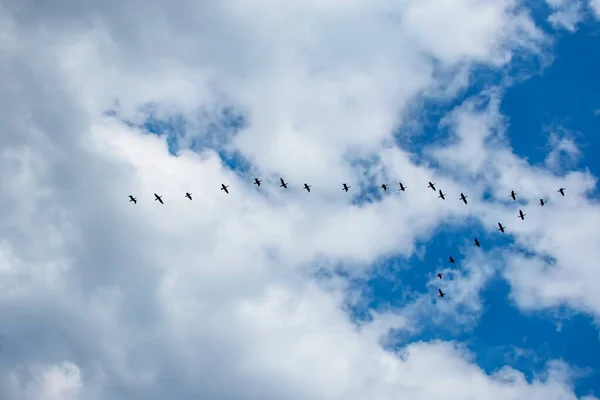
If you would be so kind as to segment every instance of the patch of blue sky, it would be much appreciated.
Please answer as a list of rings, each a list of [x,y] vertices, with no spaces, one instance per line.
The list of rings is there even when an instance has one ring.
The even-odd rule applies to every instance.
[[[354,184],[359,186],[354,187],[349,183],[352,199],[351,204],[358,206],[375,202],[380,201],[391,192],[398,189],[398,182],[394,181],[395,177],[386,178],[382,177],[378,173],[380,163],[380,159],[378,155],[371,155],[370,157],[356,158],[348,156],[347,160],[351,166],[358,174],[362,174],[364,177]],[[387,184],[386,191],[381,186],[382,184]]]
[[[469,347],[474,351],[481,367],[490,370],[506,362],[519,369],[530,379],[535,372],[540,372],[548,359],[561,359],[583,369],[587,369],[588,373],[574,381],[577,394],[581,396],[589,393],[600,394],[600,373],[598,357],[600,353],[600,342],[598,332],[589,316],[573,313],[567,309],[558,308],[551,310],[526,313],[519,310],[508,298],[510,289],[506,281],[496,280],[488,285],[482,294],[486,304],[486,311],[482,316],[473,333],[472,337],[468,339]],[[505,347],[508,351],[503,353]]]
[[[540,74],[508,89],[504,95],[500,110],[505,115],[510,117],[509,135],[513,149],[518,155],[527,157],[533,164],[542,164],[547,154],[548,132],[560,128],[565,128],[579,146],[583,156],[581,163],[595,175],[600,177],[600,159],[595,154],[600,145],[600,136],[596,134],[600,129],[600,116],[597,112],[600,108],[600,83],[596,75],[600,68],[600,35],[594,33],[597,28],[583,24],[575,34],[564,35],[556,42],[554,52],[556,57],[551,65]]]
[[[434,167],[438,166],[435,160],[427,157],[422,151],[433,143],[446,140],[450,134],[449,127],[441,123],[444,117],[468,100],[474,98],[482,100],[479,108],[483,109],[487,104],[487,100],[480,95],[491,88],[499,87],[503,88],[512,85],[517,85],[527,80],[529,76],[542,69],[544,58],[534,57],[527,53],[515,53],[511,62],[506,68],[498,70],[482,64],[475,66],[470,73],[468,86],[461,90],[454,96],[449,97],[437,95],[433,93],[424,94],[415,99],[413,105],[405,113],[405,122],[394,131],[395,142],[398,146],[417,155]]]
[[[423,95],[415,99],[413,107],[409,108],[405,114],[407,122],[398,127],[394,133],[396,144],[403,149],[421,157],[425,156],[422,151],[431,144],[448,138],[449,132],[448,128],[440,124],[443,118],[454,109],[462,104],[468,99],[479,95],[486,89],[492,86],[501,85],[503,73],[491,70],[485,66],[479,66],[474,69],[471,75],[469,86],[451,98]],[[426,159],[433,167],[437,167],[437,163],[432,159]]]
[[[400,308],[417,295],[429,293],[433,296],[437,296],[436,289],[426,287],[427,282],[434,278],[438,272],[443,272],[447,269],[461,269],[461,263],[474,246],[474,237],[478,238],[484,251],[508,240],[505,235],[486,235],[481,226],[477,224],[453,224],[447,223],[441,225],[431,238],[419,240],[415,243],[417,250],[410,258],[394,255],[375,263],[372,268],[372,275],[364,280],[366,294],[372,293],[367,307],[374,309],[391,307]],[[454,264],[450,263],[450,256],[455,260]],[[408,297],[403,293],[409,293]]]
[[[246,174],[251,168],[250,163],[238,152],[228,146],[230,139],[242,129],[246,127],[248,122],[245,116],[232,107],[224,107],[214,111],[200,110],[196,120],[191,120],[180,114],[166,115],[157,113],[157,106],[152,103],[144,104],[139,110],[143,116],[142,122],[138,123],[119,117],[118,109],[105,111],[105,115],[120,119],[120,121],[128,126],[137,128],[146,133],[163,137],[166,141],[170,154],[176,156],[182,149],[188,149],[198,153],[208,150],[215,151],[219,156],[226,167],[240,174]]]

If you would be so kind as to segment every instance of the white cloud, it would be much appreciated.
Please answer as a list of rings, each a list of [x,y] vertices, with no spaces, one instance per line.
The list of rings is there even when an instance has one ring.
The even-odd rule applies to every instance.
[[[567,30],[570,32],[575,32],[577,28],[577,24],[583,19],[582,5],[580,0],[546,0],[546,2],[553,12],[548,18],[548,22],[556,28],[562,28]]]
[[[25,400],[75,400],[80,398],[79,396],[82,385],[79,367],[67,361],[59,364],[42,366],[36,365],[18,373],[12,373],[3,377],[0,380],[12,398],[19,398]]]
[[[374,1],[225,1],[216,3],[179,0],[171,2],[34,3],[0,2],[0,71],[6,83],[0,95],[0,204],[0,320],[8,356],[0,360],[0,397],[7,400],[55,395],[64,398],[130,398],[391,399],[402,393],[413,399],[483,397],[488,398],[575,399],[567,368],[550,362],[547,379],[528,383],[520,373],[508,368],[490,376],[477,367],[468,353],[454,342],[410,343],[398,355],[384,350],[380,344],[390,328],[415,329],[409,314],[377,313],[373,322],[356,327],[342,309],[346,281],[317,284],[308,276],[316,263],[342,263],[355,274],[376,259],[391,253],[412,254],[416,238],[426,239],[442,221],[460,221],[471,212],[490,225],[493,217],[513,212],[503,204],[477,204],[482,185],[470,176],[461,180],[411,161],[412,154],[386,146],[404,108],[418,94],[449,96],[466,84],[474,62],[502,68],[516,49],[535,53],[545,38],[517,2],[507,0],[467,1]],[[123,117],[140,121],[139,107],[153,101],[159,116],[180,113],[187,119],[186,139],[204,138],[206,122],[197,112],[231,105],[248,116],[249,126],[227,143],[248,158],[265,182],[258,192],[247,179],[224,167],[214,150],[169,156],[164,139],[147,135],[101,115],[116,102]],[[493,161],[508,168],[487,170],[489,161],[474,154],[464,169],[474,175],[501,174],[497,197],[520,176],[516,189],[533,195],[565,182],[569,193],[566,204],[586,205],[583,195],[593,182],[588,174],[572,173],[563,179],[529,167],[504,147],[494,147]],[[411,190],[357,208],[339,186],[346,180],[356,191],[372,182],[403,180]],[[494,270],[472,268],[465,279],[448,284],[461,295],[450,301],[478,311],[477,291]],[[474,211],[455,201],[440,202],[423,184],[434,177],[439,186],[453,195],[468,187]],[[457,116],[460,126],[486,128],[498,122],[485,116],[472,121]],[[347,162],[358,155],[377,156],[373,166],[362,168]],[[269,182],[279,173],[292,183],[287,194]],[[484,142],[471,135],[479,146],[458,145],[457,155],[479,151]],[[530,241],[536,237],[525,224],[517,234]],[[310,196],[297,187],[306,181],[314,185]],[[222,182],[232,185],[230,196],[217,190]],[[154,192],[164,195],[164,207],[151,200]],[[137,206],[126,202],[129,193],[139,197]],[[195,194],[193,203],[182,197],[187,190]],[[446,164],[464,159],[445,156]],[[565,212],[566,205],[548,205]]]
[[[589,5],[592,10],[597,18],[600,19],[600,1],[598,0],[589,0]]]
[[[559,129],[558,132],[551,132],[549,138],[549,144],[551,149],[546,158],[545,163],[546,167],[554,172],[560,172],[574,167],[581,157],[582,155],[571,134],[567,130]]]

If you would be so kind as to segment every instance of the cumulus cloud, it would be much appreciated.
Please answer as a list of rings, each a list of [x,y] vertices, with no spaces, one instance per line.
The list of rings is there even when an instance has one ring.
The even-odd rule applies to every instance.
[[[551,204],[566,224],[594,223],[580,211],[597,207],[584,196],[596,182],[588,173],[573,172],[561,177],[530,166],[494,135],[478,136],[499,124],[499,115],[465,105],[446,121],[457,133],[456,143],[429,152],[443,165],[467,171],[464,178],[415,160],[415,155],[391,145],[393,129],[405,122],[403,112],[416,95],[448,98],[467,85],[473,66],[504,67],[516,51],[536,53],[546,38],[519,4],[513,0],[447,1],[224,1],[216,3],[182,0],[81,3],[0,2],[0,72],[6,81],[0,96],[0,204],[0,324],[4,339],[0,370],[2,399],[104,398],[349,399],[409,397],[575,399],[569,367],[551,361],[543,378],[528,382],[522,373],[508,367],[490,375],[481,370],[461,345],[447,342],[411,343],[394,353],[381,347],[390,329],[415,329],[412,313],[375,313],[372,321],[355,325],[344,310],[348,281],[314,279],[315,269],[340,266],[357,275],[382,255],[414,253],[416,240],[429,238],[440,223],[457,223],[471,214],[490,227],[497,216],[514,218],[512,206],[502,203],[509,187],[528,194],[525,202],[566,185],[570,197]],[[591,275],[590,264],[569,260],[573,247],[555,244],[576,240],[543,232],[541,227],[514,224],[513,232],[521,244],[557,256],[557,268],[575,272],[571,286],[559,292],[531,287],[529,273],[539,272],[536,262],[529,260],[521,278],[510,266],[505,270],[521,305],[548,306],[560,300],[596,313],[597,295],[574,293]],[[476,268],[477,262],[450,288],[461,294],[442,309],[421,301],[430,313],[451,314],[453,303],[478,312],[478,291],[499,267]],[[169,153],[165,138],[141,131],[150,108],[154,119],[181,118],[177,157]],[[457,202],[439,202],[422,183],[433,178],[450,194],[468,189],[475,208],[466,208]],[[224,109],[234,110],[245,122],[243,130],[222,132],[214,141],[212,128]],[[370,194],[374,184],[401,176],[412,189],[411,196]],[[250,170],[230,168],[219,154],[237,151]],[[356,206],[339,188],[343,180],[368,200]],[[272,184],[280,174],[292,183],[287,193]],[[478,201],[493,180],[493,202]],[[265,177],[260,190],[251,186],[251,173]],[[304,181],[314,185],[310,196],[299,189]],[[230,184],[231,195],[218,191],[220,183]],[[153,192],[164,196],[164,206],[152,200]],[[546,274],[550,284],[563,275],[553,272]],[[193,203],[182,196],[187,190],[195,194]],[[138,197],[138,205],[127,203],[128,194]]]
[[[546,158],[545,163],[547,168],[553,171],[559,171],[573,168],[574,166],[579,160],[582,154],[570,132],[564,129],[558,129],[558,132],[551,132],[549,136],[548,143],[551,149]]]
[[[582,4],[580,0],[546,0],[546,2],[552,10],[552,14],[548,18],[548,22],[556,28],[559,27],[571,32],[575,32],[577,28],[577,24],[583,19]]]
[[[600,19],[600,1],[598,0],[589,0],[589,5],[596,17]]]

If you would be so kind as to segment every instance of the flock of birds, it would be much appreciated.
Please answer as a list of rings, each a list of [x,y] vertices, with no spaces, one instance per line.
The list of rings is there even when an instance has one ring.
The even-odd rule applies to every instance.
[[[461,192],[459,200],[463,201],[465,205],[468,204],[467,197]],[[280,178],[280,187],[287,189],[288,185],[283,178]],[[155,199],[154,200],[164,204],[162,197],[155,193],[154,192]],[[229,194],[228,185],[221,184],[221,190],[228,194]],[[438,198],[445,200],[445,195],[440,188],[438,191]],[[518,218],[524,221],[526,214],[524,214],[522,210],[519,210]],[[346,192],[351,188],[346,183],[342,183],[342,190]],[[436,191],[435,184],[429,181],[427,186],[435,192]],[[303,189],[310,193],[311,185],[304,183]],[[517,193],[513,190],[511,190],[510,196],[515,202]],[[499,231],[503,233],[505,232],[505,228],[499,221],[498,223]],[[399,182],[399,191],[405,191],[407,187],[402,184],[402,182]],[[566,188],[561,188],[556,192],[561,194],[564,198]],[[262,181],[257,178],[254,179],[254,184],[260,187]],[[129,195],[129,202],[137,203],[137,199],[131,195]],[[479,240],[475,236],[474,241],[474,246],[481,247]],[[192,193],[186,192],[185,197],[192,201]],[[445,294],[442,290],[438,288],[439,297],[443,298]],[[388,185],[383,183],[380,188],[387,192]],[[547,202],[543,199],[540,199],[539,205],[544,206]],[[451,256],[449,258],[449,262],[453,264],[455,263],[455,259]],[[437,276],[440,280],[444,276],[439,272]]]

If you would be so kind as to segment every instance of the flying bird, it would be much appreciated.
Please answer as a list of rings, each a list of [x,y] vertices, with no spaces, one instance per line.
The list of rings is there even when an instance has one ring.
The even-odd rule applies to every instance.
[[[540,203],[539,204],[540,206],[544,206],[546,202],[542,199],[540,199]]]
[[[262,181],[257,178],[254,179],[254,184],[256,184],[259,188],[260,186]]]
[[[308,190],[306,191],[310,193],[310,188],[311,186],[305,183],[304,186],[303,190],[304,189]]]
[[[480,243],[476,237],[474,240],[474,245],[478,247],[480,247]]]
[[[449,262],[454,264],[455,263],[455,259],[451,256],[449,258]]]
[[[460,200],[461,200],[465,203],[463,204],[467,204],[467,200],[466,200],[468,196],[465,196],[462,192],[461,195]]]
[[[382,184],[381,187],[384,191],[387,191],[387,185],[386,184]]]
[[[438,273],[437,276],[439,279],[442,279],[442,273]]]
[[[527,215],[523,213],[522,210],[519,210],[519,215],[518,217],[522,219],[523,220],[524,220],[524,216]]]
[[[155,197],[155,201],[157,200],[162,204],[164,204],[161,196],[160,196],[155,193],[154,192]]]
[[[442,198],[440,199],[445,200],[445,194],[441,192],[443,191],[440,188],[439,190],[439,194],[438,198]]]
[[[129,195],[129,202],[134,202],[134,204],[137,204],[137,199],[131,195]]]
[[[226,193],[229,194],[228,189],[226,189],[230,186],[222,184],[221,187],[220,191],[221,190],[222,190]]]
[[[405,191],[406,187],[400,182],[399,183],[399,191]]]
[[[518,194],[513,191],[515,190],[511,190],[510,197],[512,197],[513,200],[516,200],[516,194]]]
[[[503,233],[505,232],[505,227],[503,226],[502,225],[499,221],[498,223],[499,229],[497,229]]]
[[[186,196],[189,200],[193,200],[192,199],[191,193],[187,193],[186,191],[185,198]]]
[[[560,188],[557,192],[561,194],[563,196],[565,196],[564,191],[565,190],[567,189],[565,188]]]
[[[431,181],[427,182],[429,183],[428,187],[432,189],[433,191],[437,190],[435,188],[435,183],[432,183]]]
[[[442,292],[441,289],[438,289],[439,295],[439,297],[443,298],[445,295],[446,294]]]
[[[286,189],[287,189],[287,183],[282,179],[284,178],[280,178],[280,183],[281,181],[280,187],[282,187]]]
[[[345,183],[343,183],[343,187],[342,190],[344,190],[345,192],[349,192],[348,191],[350,187],[351,186],[349,186]]]

